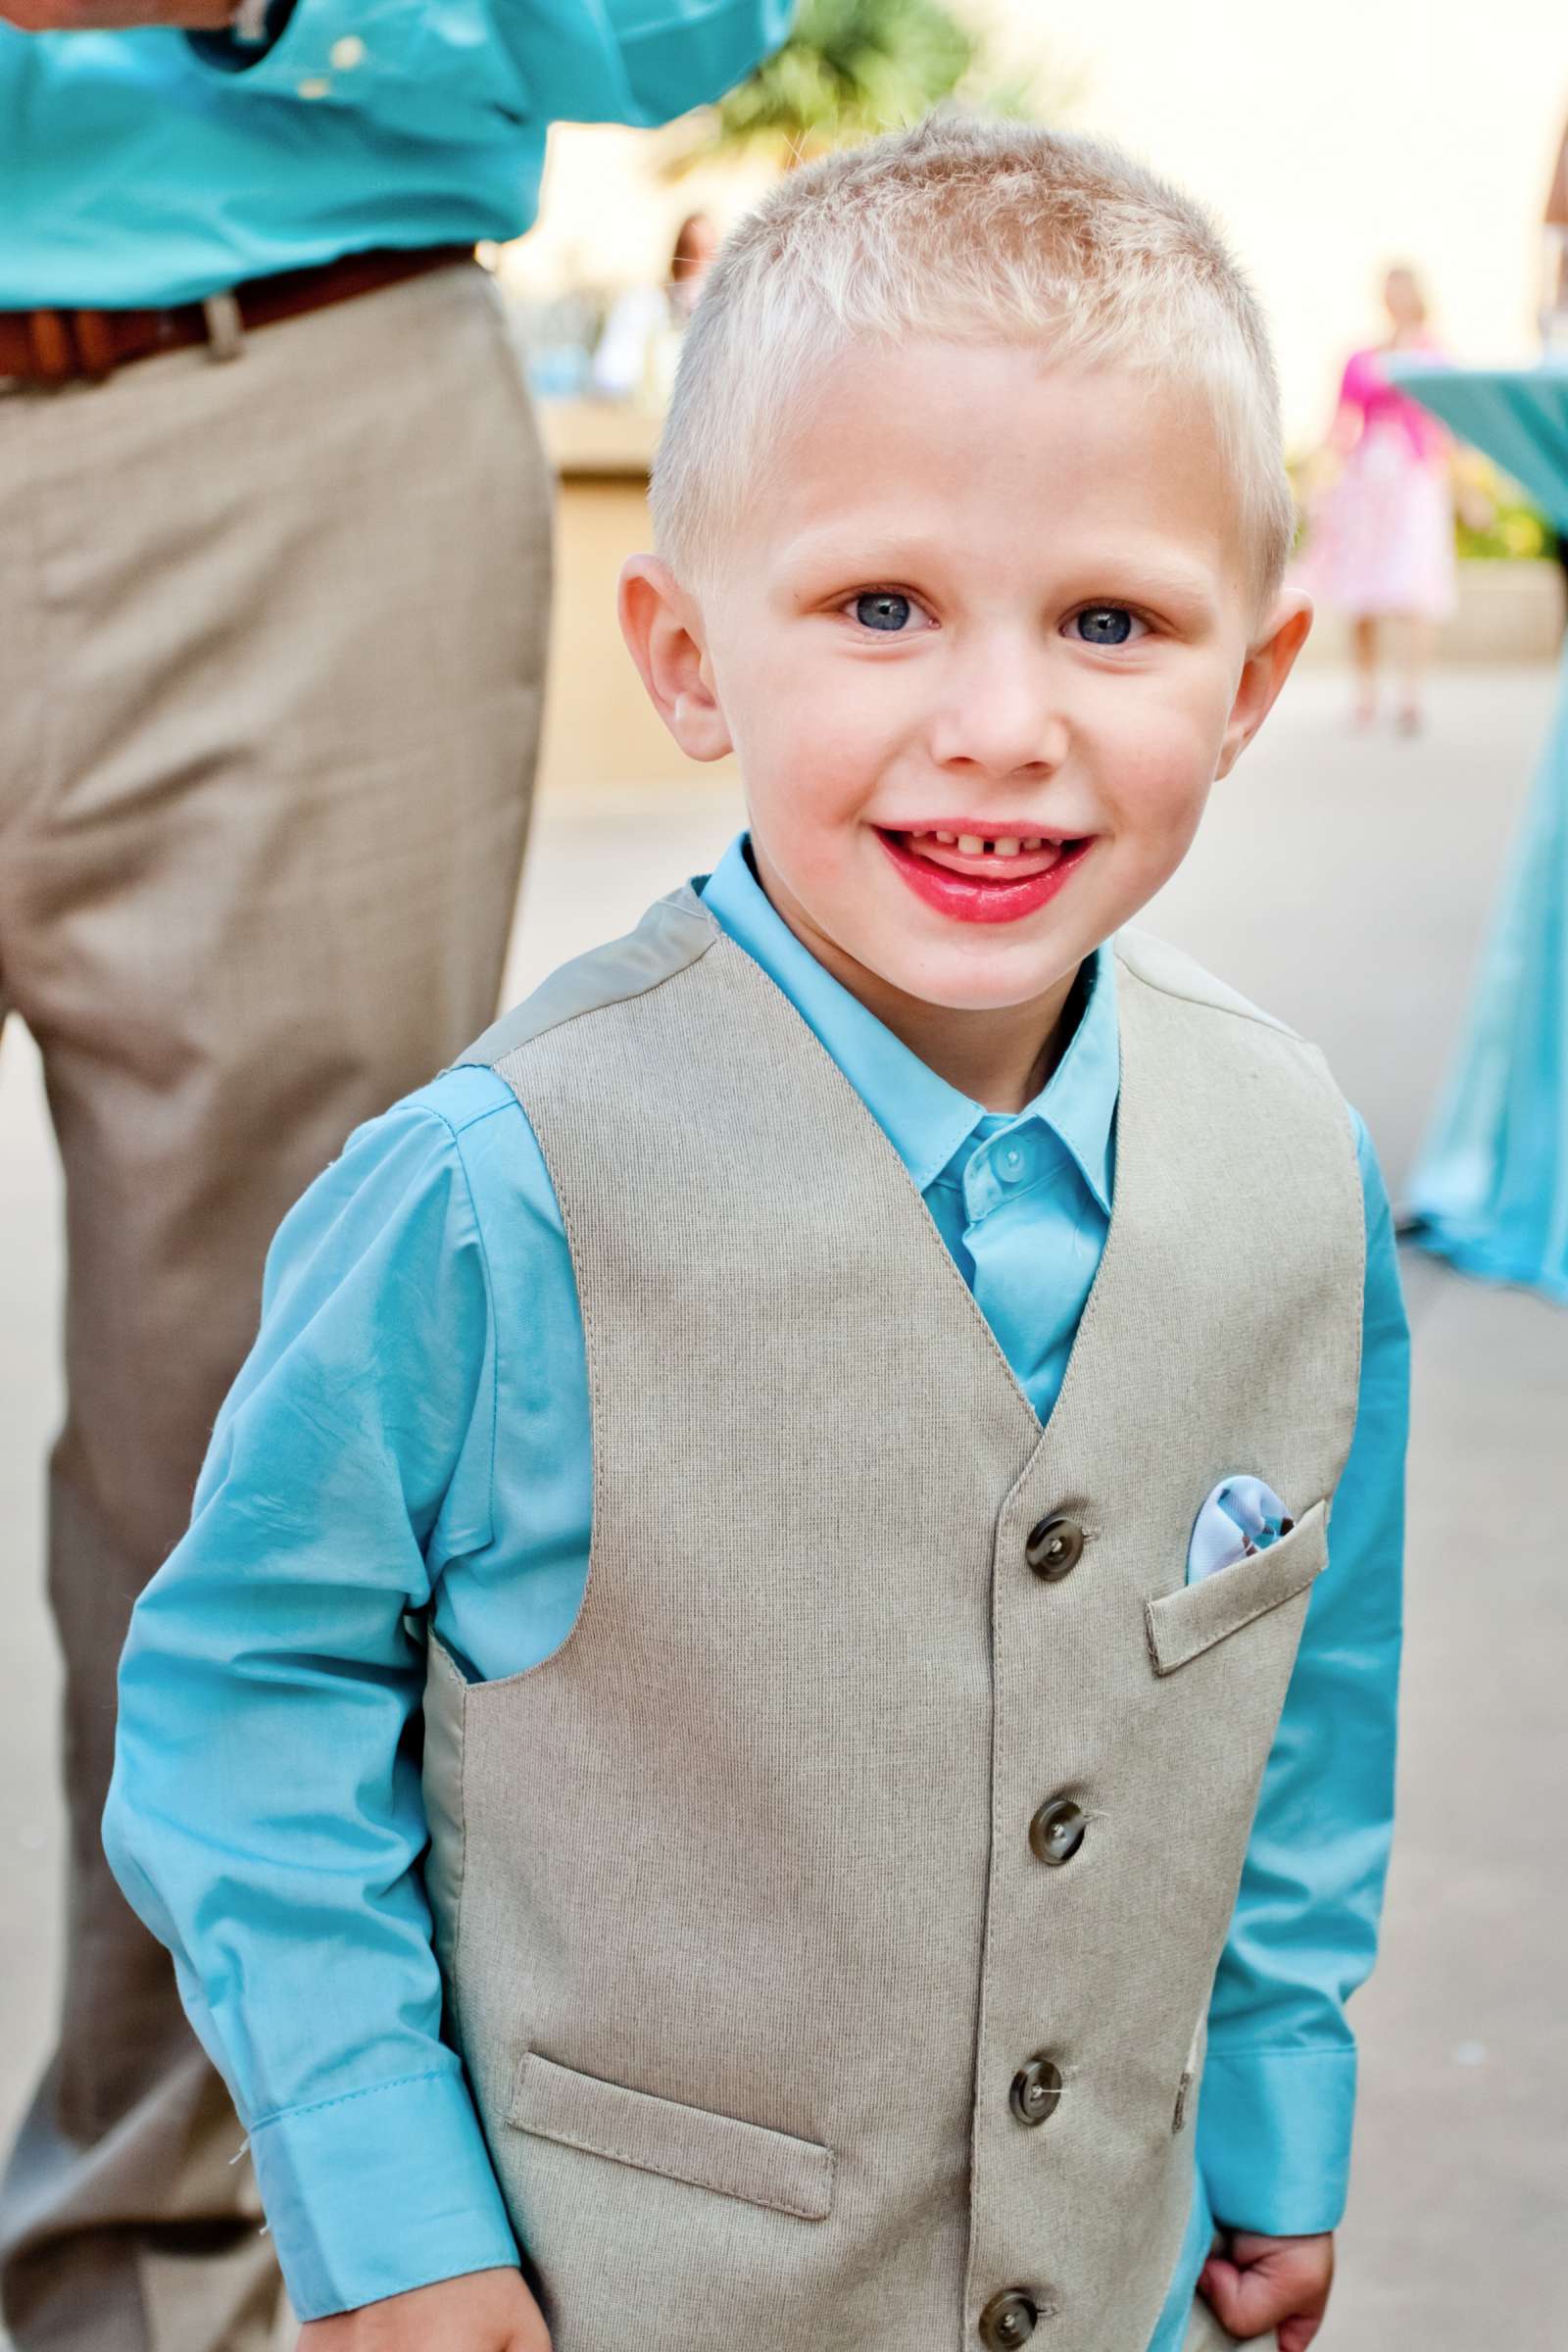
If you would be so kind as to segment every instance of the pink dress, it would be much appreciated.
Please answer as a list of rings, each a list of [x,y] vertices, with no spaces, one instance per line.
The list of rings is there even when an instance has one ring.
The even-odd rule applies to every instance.
[[[1373,348],[1356,351],[1348,362],[1342,382],[1336,438],[1350,424],[1356,434],[1338,476],[1310,508],[1306,548],[1294,575],[1307,592],[1352,616],[1409,614],[1441,621],[1453,613],[1457,588],[1451,495],[1446,472],[1450,439],[1434,417],[1396,388],[1385,370],[1386,351]]]

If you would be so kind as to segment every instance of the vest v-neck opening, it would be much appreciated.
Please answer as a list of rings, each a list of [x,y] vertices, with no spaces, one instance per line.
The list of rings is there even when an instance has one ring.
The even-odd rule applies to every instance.
[[[897,1169],[904,1193],[911,1201],[947,1274],[961,1293],[964,1309],[1028,1420],[1034,1443],[1019,1475],[1020,1484],[1038,1471],[1044,1447],[1056,1422],[1080,1358],[1083,1341],[1109,1276],[1118,1275],[1125,1221],[1118,1209],[1121,1185],[1113,1185],[1105,1243],[1069,1352],[1058,1392],[1050,1414],[1043,1422],[941,1233],[927,1203],[904,1160],[845,1072],[786,993],[741,944],[730,937],[688,885],[689,908],[713,927],[719,946],[743,957],[786,1009],[799,1036],[849,1097],[871,1139]],[[1126,1150],[1122,1108],[1127,1089],[1126,992],[1118,992],[1118,1043],[1121,1070],[1115,1118],[1117,1157]]]
[[[956,1286],[970,1327],[980,1335],[994,1369],[999,1369],[1037,1441],[1030,1463],[1048,1425],[1043,1423],[941,1234],[925,1200],[898,1151],[845,1072],[787,995],[748,951],[724,932],[694,892],[691,903],[714,928],[720,948],[741,957],[787,1012],[795,1034],[809,1057],[816,1057],[851,1102],[872,1146],[896,1171],[900,1190],[915,1210],[923,1235],[936,1251],[946,1280]]]

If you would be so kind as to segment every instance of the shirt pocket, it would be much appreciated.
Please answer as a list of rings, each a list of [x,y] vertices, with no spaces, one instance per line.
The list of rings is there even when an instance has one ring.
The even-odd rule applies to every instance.
[[[519,2068],[509,2118],[514,2129],[625,2165],[811,2222],[827,2219],[832,2203],[834,2157],[827,2147],[713,2111],[694,2107],[564,2067],[530,2049]]]
[[[1328,1504],[1320,1499],[1276,1544],[1145,1604],[1148,1643],[1155,1675],[1165,1676],[1306,1590],[1327,1563]]]

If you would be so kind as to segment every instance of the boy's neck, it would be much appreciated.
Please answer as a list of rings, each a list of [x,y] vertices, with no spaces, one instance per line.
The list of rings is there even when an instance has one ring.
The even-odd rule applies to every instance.
[[[1023,1005],[983,1011],[959,1011],[911,1000],[866,973],[878,995],[859,987],[841,969],[834,973],[904,1045],[947,1083],[991,1112],[1012,1114],[1024,1108],[1048,1082],[1068,1041],[1067,1007],[1076,974],[1069,974],[1049,997]]]

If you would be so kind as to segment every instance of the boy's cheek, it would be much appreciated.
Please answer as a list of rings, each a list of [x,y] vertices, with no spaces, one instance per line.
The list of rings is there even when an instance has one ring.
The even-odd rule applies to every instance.
[[[881,743],[862,741],[851,726],[835,726],[819,708],[776,710],[757,740],[753,757],[741,746],[742,776],[755,831],[773,838],[781,856],[788,854],[828,873],[845,849],[847,838],[861,826],[885,775]]]
[[[760,777],[741,759],[750,827],[758,846],[792,882],[823,879],[830,875],[839,845],[842,819],[832,778],[813,769],[807,746],[796,745],[788,766],[764,772]]]
[[[1110,763],[1108,778],[1109,816],[1115,830],[1153,861],[1167,858],[1178,862],[1192,842],[1203,814],[1213,783],[1213,760],[1218,755],[1218,740],[1211,749],[1204,735],[1174,729],[1163,745],[1132,744]]]

